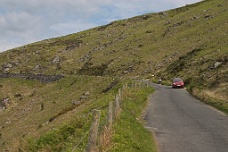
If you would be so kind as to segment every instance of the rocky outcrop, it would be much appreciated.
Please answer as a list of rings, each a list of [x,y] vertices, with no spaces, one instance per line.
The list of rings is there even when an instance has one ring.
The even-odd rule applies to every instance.
[[[5,98],[1,100],[0,101],[0,111],[4,110],[8,108],[10,104],[11,103],[10,98]]]

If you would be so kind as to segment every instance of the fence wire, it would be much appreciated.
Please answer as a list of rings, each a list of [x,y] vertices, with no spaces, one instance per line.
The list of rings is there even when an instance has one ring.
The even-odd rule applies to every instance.
[[[129,85],[129,83],[124,85],[122,89],[120,90],[119,91],[114,98],[113,101],[118,100],[120,101],[118,101],[119,106],[120,106],[118,110],[120,110],[122,105],[121,100],[122,102],[122,97],[124,90],[128,87],[134,87],[132,88],[139,87],[149,87],[150,85],[149,81],[147,79],[145,80],[138,80],[132,81]],[[100,116],[104,118],[100,118],[98,130],[98,137],[101,137],[104,133],[106,126],[107,128],[108,122],[108,113],[107,111],[107,116]],[[75,151],[82,142],[89,134],[92,128],[92,124],[90,128],[86,133],[75,146],[72,150],[72,152],[76,152]],[[114,105],[112,109],[113,117],[113,121],[118,117],[115,114],[115,109],[116,111],[115,107],[116,102],[113,102]],[[96,139],[99,145],[103,144],[101,143],[102,141],[98,139]]]

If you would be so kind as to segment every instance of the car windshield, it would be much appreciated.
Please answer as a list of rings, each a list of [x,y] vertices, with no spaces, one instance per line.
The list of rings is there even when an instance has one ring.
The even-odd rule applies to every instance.
[[[176,78],[172,81],[174,82],[178,82],[183,81],[181,78]]]

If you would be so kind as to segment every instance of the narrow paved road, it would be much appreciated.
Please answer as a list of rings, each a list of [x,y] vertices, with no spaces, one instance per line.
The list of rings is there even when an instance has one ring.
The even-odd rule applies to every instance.
[[[198,100],[194,98],[184,89],[173,89],[170,87],[153,84],[156,90],[156,92],[151,96],[149,108],[146,112],[145,120],[147,121],[146,128],[154,132],[158,145],[160,152],[228,152],[228,116],[204,104]]]

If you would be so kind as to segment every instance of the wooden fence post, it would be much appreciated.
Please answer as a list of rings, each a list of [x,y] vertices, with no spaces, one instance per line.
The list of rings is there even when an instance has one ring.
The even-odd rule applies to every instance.
[[[111,100],[109,103],[108,116],[108,130],[111,130],[112,126],[113,118],[113,103]]]
[[[120,108],[119,97],[118,93],[115,97],[115,118],[117,118],[119,114]]]
[[[89,139],[87,147],[86,152],[95,152],[96,150],[96,144],[98,132],[99,125],[100,115],[100,111],[98,110],[93,110],[93,116],[92,125],[90,131]]]
[[[121,88],[119,88],[118,92],[119,100],[120,104],[119,102],[120,106],[121,108],[122,100],[122,95],[123,93]]]

